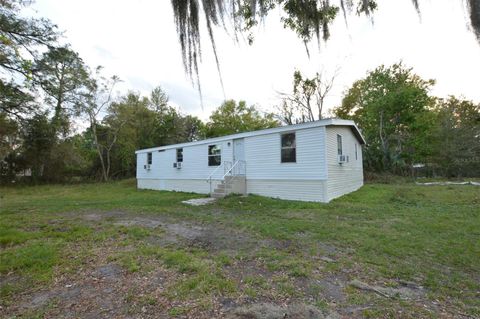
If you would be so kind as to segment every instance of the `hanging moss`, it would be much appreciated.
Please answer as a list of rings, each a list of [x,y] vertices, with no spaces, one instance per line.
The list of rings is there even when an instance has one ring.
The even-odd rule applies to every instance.
[[[319,43],[328,40],[330,36],[330,26],[341,10],[346,20],[349,12],[356,8],[356,13],[369,15],[377,9],[377,4],[375,0],[338,0],[333,3],[328,0],[171,0],[173,8],[178,36],[181,46],[183,62],[186,72],[197,86],[201,96],[198,65],[201,60],[201,53],[199,19],[202,10],[204,14],[207,28],[221,81],[220,65],[213,30],[213,26],[222,26],[226,29],[226,21],[229,21],[233,28],[235,39],[238,33],[247,33],[249,43],[253,42],[252,28],[258,24],[270,11],[277,7],[283,12],[281,19],[285,27],[294,31],[304,42],[308,53],[307,45],[315,37]],[[480,0],[467,0],[468,7],[470,14],[470,24],[480,43]],[[420,13],[419,0],[411,0],[416,10]]]

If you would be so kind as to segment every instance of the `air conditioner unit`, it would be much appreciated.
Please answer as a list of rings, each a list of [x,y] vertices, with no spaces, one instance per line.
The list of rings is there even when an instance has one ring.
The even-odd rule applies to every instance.
[[[338,155],[338,162],[339,164],[343,164],[348,162],[348,156],[346,155]]]
[[[145,164],[144,167],[144,169],[149,170],[151,169],[151,165],[149,164]]]
[[[182,162],[176,162],[174,163],[173,164],[174,169],[175,168],[180,169],[182,168]]]

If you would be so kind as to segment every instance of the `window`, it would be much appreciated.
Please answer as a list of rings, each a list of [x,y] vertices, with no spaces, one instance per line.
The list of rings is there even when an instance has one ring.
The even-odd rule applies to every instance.
[[[217,166],[221,165],[221,149],[219,145],[209,145],[208,148],[208,166]]]
[[[357,143],[355,143],[355,159],[358,160],[357,147]]]
[[[337,145],[338,155],[343,155],[342,138],[342,136],[337,134]]]
[[[296,162],[296,140],[295,133],[289,133],[285,134],[281,134],[281,162],[283,163]]]
[[[176,162],[183,162],[183,148],[177,148],[176,151]]]
[[[152,164],[152,153],[150,152],[148,153],[147,154],[147,164],[150,165]]]

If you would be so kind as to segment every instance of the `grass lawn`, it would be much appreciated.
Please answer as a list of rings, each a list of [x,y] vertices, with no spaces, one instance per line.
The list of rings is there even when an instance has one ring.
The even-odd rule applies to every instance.
[[[422,186],[406,183],[394,185],[368,184],[358,191],[326,204],[276,200],[257,196],[233,196],[205,206],[193,207],[182,204],[182,200],[200,197],[195,194],[136,190],[134,179],[117,183],[0,188],[0,316],[33,318],[54,317],[124,317],[267,318],[363,318],[459,318],[480,317],[480,186]]]

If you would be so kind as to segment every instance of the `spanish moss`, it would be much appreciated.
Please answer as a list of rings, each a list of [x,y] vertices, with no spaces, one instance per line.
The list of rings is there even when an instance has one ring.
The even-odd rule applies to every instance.
[[[200,34],[199,19],[202,9],[204,14],[208,34],[213,51],[222,89],[225,95],[216,43],[213,31],[215,27],[222,26],[226,29],[225,23],[227,19],[233,26],[233,33],[236,40],[239,33],[249,33],[248,37],[249,43],[253,42],[252,29],[266,17],[269,12],[275,8],[279,8],[282,13],[281,20],[285,28],[293,30],[305,44],[307,55],[309,55],[308,44],[315,38],[319,44],[323,41],[327,41],[330,37],[330,27],[341,9],[346,22],[349,14],[355,6],[357,14],[363,14],[370,17],[378,7],[377,0],[337,0],[332,3],[328,0],[179,0],[171,0],[178,37],[181,47],[183,63],[187,74],[195,85],[196,84],[201,95],[199,68],[202,54],[200,42]],[[480,44],[480,0],[462,0],[467,2],[470,18],[470,24]],[[414,7],[420,13],[419,0],[411,0]]]
[[[470,19],[472,28],[479,42],[480,42],[480,0],[468,0],[468,5],[470,13]]]

